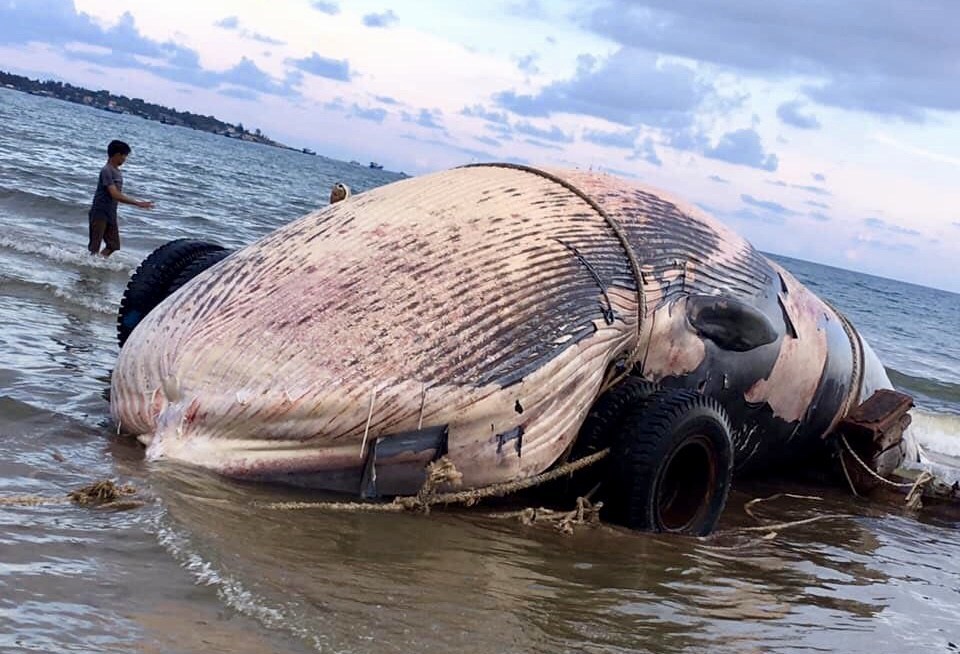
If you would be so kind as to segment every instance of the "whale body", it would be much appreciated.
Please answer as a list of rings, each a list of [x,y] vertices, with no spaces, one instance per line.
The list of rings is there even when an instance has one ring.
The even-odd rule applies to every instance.
[[[670,195],[608,175],[575,170],[547,170],[485,163],[403,180],[357,195],[302,217],[223,259],[180,287],[142,320],[124,344],[112,375],[111,412],[120,430],[147,442],[147,458],[177,460],[238,478],[282,481],[356,493],[370,480],[370,450],[377,447],[377,491],[384,494],[413,493],[422,482],[424,464],[443,450],[470,488],[534,476],[566,458],[597,396],[620,376],[630,373],[669,388],[689,388],[719,401],[729,417],[736,470],[761,472],[815,455],[841,419],[878,389],[892,387],[879,358],[843,316],[721,222]]]

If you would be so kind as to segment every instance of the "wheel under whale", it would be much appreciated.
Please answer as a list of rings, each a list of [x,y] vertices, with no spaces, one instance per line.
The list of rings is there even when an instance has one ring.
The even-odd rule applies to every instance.
[[[649,393],[650,387],[638,382],[628,382],[622,391],[606,404],[610,407],[606,420],[606,431],[612,450],[607,470],[608,486],[605,493],[604,518],[638,531],[665,532],[701,536],[712,532],[724,508],[732,479],[733,450],[728,417],[717,401],[695,391],[682,389],[663,389]]]
[[[146,315],[182,285],[229,254],[230,250],[213,243],[190,239],[178,239],[167,243],[157,248],[140,264],[128,283],[121,301],[117,319],[117,331],[118,343],[121,349],[134,329]]]
[[[570,460],[576,460],[593,454],[611,445],[613,436],[621,431],[626,413],[643,407],[650,396],[661,388],[656,383],[631,375],[602,394],[594,404],[581,427],[577,438],[571,450]],[[567,497],[588,496],[599,483],[610,478],[610,457],[600,462],[582,470],[568,479],[562,491]],[[602,495],[605,490],[602,484],[599,489]]]

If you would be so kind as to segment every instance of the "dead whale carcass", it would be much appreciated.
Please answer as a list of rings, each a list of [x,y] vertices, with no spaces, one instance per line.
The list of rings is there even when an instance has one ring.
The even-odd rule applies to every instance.
[[[469,488],[528,477],[569,458],[610,445],[606,498],[612,516],[635,528],[698,533],[710,531],[723,508],[733,469],[764,469],[822,451],[824,439],[847,413],[889,382],[877,357],[845,319],[743,239],[698,209],[611,176],[577,171],[552,172],[512,165],[477,165],[395,182],[308,215],[231,254],[213,245],[179,240],[154,251],[130,282],[118,319],[122,348],[112,379],[111,409],[119,428],[148,442],[147,457],[179,460],[235,477],[283,481],[368,495],[412,493],[422,483],[425,463],[446,455]]]

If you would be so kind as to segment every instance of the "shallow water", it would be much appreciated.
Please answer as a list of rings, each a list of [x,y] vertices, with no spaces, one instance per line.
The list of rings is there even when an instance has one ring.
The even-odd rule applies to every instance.
[[[960,539],[956,514],[927,510],[915,516],[898,507],[851,498],[842,489],[790,488],[822,499],[783,499],[764,503],[754,512],[774,522],[838,514],[840,516],[779,531],[772,540],[738,528],[757,524],[742,508],[747,500],[785,489],[764,485],[737,488],[721,521],[721,535],[710,541],[637,535],[610,528],[584,528],[567,537],[550,527],[488,516],[488,509],[397,515],[271,509],[265,502],[311,497],[286,489],[235,483],[183,468],[144,463],[141,446],[114,436],[106,398],[116,353],[115,311],[127,280],[143,256],[168,239],[194,235],[237,247],[326,202],[331,183],[342,179],[358,191],[394,180],[397,175],[2,90],[0,92],[0,328],[0,496],[60,496],[95,479],[110,478],[135,485],[146,505],[128,510],[90,510],[67,505],[0,506],[0,651],[143,652],[655,652],[960,651]],[[960,457],[959,295],[782,258],[781,263],[850,316],[890,367],[894,382],[916,396],[921,408],[917,421],[926,445],[944,457]],[[85,255],[86,215],[105,143],[118,135],[133,144],[124,190],[158,201],[153,213],[121,207],[122,251],[106,262]]]

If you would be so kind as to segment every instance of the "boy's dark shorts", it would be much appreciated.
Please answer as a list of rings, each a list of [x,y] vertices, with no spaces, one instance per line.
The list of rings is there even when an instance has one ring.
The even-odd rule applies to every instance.
[[[88,250],[94,254],[99,253],[101,242],[105,242],[106,245],[110,250],[115,251],[120,249],[120,239],[117,219],[109,219],[106,215],[96,214],[89,213],[89,237]]]

